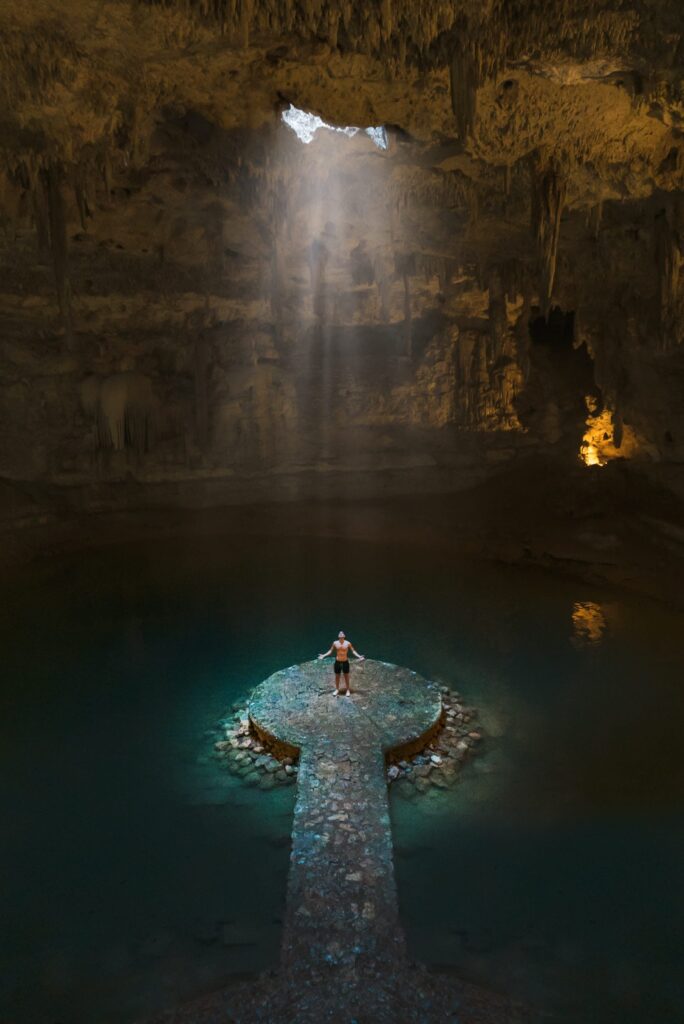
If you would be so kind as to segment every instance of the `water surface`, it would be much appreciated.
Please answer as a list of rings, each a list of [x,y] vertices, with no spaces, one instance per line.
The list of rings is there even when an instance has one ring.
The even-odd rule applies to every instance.
[[[456,686],[481,712],[487,735],[482,755],[467,768],[458,789],[409,802],[393,796],[392,807],[402,916],[416,957],[536,1002],[561,1021],[603,1024],[679,1020],[684,1013],[680,963],[683,946],[681,862],[684,855],[683,771],[678,750],[684,724],[682,618],[657,606],[540,573],[464,563],[444,552],[354,542],[250,539],[116,546],[33,566],[3,590],[0,788],[2,819],[0,921],[0,1019],[19,1024],[127,1024],[141,1014],[222,984],[236,974],[276,964],[294,790],[256,791],[241,787],[212,756],[215,723],[270,672],[324,651],[341,627],[366,655],[400,663]]]

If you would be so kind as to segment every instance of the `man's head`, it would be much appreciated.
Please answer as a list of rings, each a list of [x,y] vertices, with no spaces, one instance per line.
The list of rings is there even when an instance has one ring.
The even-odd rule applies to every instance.
[[[338,639],[340,640],[344,640],[345,638],[345,633],[342,631],[341,630],[338,634]]]

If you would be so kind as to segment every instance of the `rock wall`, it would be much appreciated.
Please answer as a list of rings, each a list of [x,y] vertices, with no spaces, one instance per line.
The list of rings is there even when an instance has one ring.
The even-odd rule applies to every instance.
[[[202,502],[338,493],[361,494],[414,488],[457,489],[480,480],[505,462],[542,452],[570,465],[625,458],[677,485],[684,457],[683,241],[684,235],[683,26],[674,4],[647,0],[634,12],[567,0],[552,11],[542,2],[348,4],[117,2],[79,1],[30,6],[8,3],[0,14],[3,132],[0,142],[0,468],[7,515],[16,516],[23,493],[48,506],[60,495],[78,507],[144,503],[160,485],[167,500]],[[305,145],[280,118],[291,102],[337,125],[387,126],[387,150],[367,136],[321,130]]]

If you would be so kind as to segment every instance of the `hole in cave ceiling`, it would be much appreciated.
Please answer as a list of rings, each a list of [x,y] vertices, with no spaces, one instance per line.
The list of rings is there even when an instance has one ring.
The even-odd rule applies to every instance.
[[[344,134],[351,138],[360,132],[365,133],[379,149],[387,150],[387,134],[384,126],[363,128],[351,126],[341,127],[328,124],[321,119],[318,115],[301,110],[292,105],[282,112],[282,119],[287,126],[293,130],[304,144],[310,144],[319,128]]]

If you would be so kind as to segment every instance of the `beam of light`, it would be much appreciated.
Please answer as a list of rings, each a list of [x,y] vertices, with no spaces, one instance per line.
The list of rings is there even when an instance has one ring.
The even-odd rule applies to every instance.
[[[312,141],[317,131],[322,128],[331,131],[342,133],[352,138],[359,132],[364,132],[374,143],[380,149],[387,149],[387,135],[384,127],[369,127],[365,129],[353,126],[341,127],[331,125],[325,122],[317,115],[299,109],[290,104],[290,107],[282,113],[282,119],[296,134],[303,143],[308,144]]]

